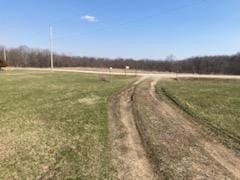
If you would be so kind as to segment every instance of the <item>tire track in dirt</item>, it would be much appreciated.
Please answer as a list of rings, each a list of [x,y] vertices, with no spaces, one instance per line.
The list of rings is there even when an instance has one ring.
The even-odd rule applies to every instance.
[[[177,112],[169,105],[164,102],[159,100],[158,96],[156,93],[155,87],[159,79],[160,78],[155,78],[151,83],[149,90],[149,92],[154,101],[158,103],[161,107],[161,111],[165,111],[166,114],[176,121],[177,121],[181,122],[182,126],[189,132],[198,140],[201,147],[212,159],[218,163],[233,175],[236,179],[240,179],[240,157],[233,150],[229,149],[222,144],[215,140],[208,137],[205,136],[207,136],[199,126],[197,123],[192,122],[192,121],[185,118],[182,114]]]
[[[143,77],[135,83],[127,88],[117,95],[113,96],[109,101],[109,111],[112,152],[112,161],[114,174],[114,178],[119,179],[157,179],[161,178],[180,179],[240,179],[240,157],[233,151],[229,149],[205,133],[198,123],[188,119],[179,111],[164,101],[160,100],[155,89],[156,84],[160,78],[159,77]],[[150,121],[142,122],[138,122],[143,117],[136,118],[132,108],[136,102],[135,96],[142,98],[142,102],[143,106],[151,110],[155,117],[153,117],[153,125]],[[160,166],[155,163],[151,164],[154,160],[149,161],[148,157],[152,155],[146,153],[148,151],[144,138],[150,138],[155,147],[151,147],[155,154],[159,158]],[[138,88],[143,83],[145,83],[151,79],[149,85],[142,89],[143,95],[138,94]],[[139,130],[139,125],[142,124],[147,132],[141,132],[141,126]],[[159,176],[153,173],[157,171],[160,173]],[[155,167],[160,168],[158,171]]]
[[[134,120],[132,109],[132,95],[134,90],[134,86],[143,80],[142,78],[130,87],[121,92],[118,96],[112,97],[109,104],[110,113],[110,123],[112,138],[112,152],[113,160],[112,162],[115,173],[114,177],[118,179],[135,180],[133,179],[140,180],[144,180],[149,179],[147,180],[155,179],[153,170],[151,164],[150,164],[143,146],[137,129]]]

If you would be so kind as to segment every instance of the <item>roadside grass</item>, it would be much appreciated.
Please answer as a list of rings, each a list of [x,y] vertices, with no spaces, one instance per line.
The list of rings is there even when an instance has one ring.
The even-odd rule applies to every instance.
[[[97,75],[91,75],[75,73],[22,71],[0,72],[0,179],[85,179],[111,179],[110,166],[110,154],[108,124],[107,103],[108,97],[133,80],[132,78],[116,76],[112,76],[112,83],[101,81]]]
[[[165,95],[177,104],[178,106],[196,119],[206,124],[210,125],[213,129],[221,131],[224,134],[235,139],[240,143],[240,81],[236,80],[216,80],[184,79],[177,80],[162,80],[158,82],[157,89],[158,93]]]

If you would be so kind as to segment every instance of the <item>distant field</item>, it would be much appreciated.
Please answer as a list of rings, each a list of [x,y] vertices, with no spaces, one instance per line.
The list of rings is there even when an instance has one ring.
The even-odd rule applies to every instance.
[[[0,175],[0,179],[34,179],[38,178],[47,179],[51,178],[56,179],[74,179],[78,178],[87,179],[106,179],[110,178],[109,168],[110,160],[108,141],[107,106],[107,98],[132,80],[125,77],[113,77],[112,83],[100,81],[98,75],[90,75],[75,73],[64,73],[13,71],[11,72],[0,72]]]
[[[240,137],[240,81],[234,80],[181,80],[177,81],[173,80],[164,80],[159,82],[157,88],[159,93],[163,93],[178,104],[180,107],[196,118],[203,121],[208,123],[212,126],[226,133],[235,137]]]

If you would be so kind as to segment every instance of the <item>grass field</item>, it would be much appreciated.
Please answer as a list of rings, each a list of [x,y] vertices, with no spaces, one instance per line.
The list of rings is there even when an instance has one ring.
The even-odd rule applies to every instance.
[[[239,139],[240,135],[240,81],[234,80],[186,80],[175,81],[177,80],[165,80],[159,82],[157,88],[159,93],[163,93],[178,104],[179,106],[190,114],[195,118],[201,120],[208,123],[213,127],[218,129],[227,134],[235,137]]]
[[[100,81],[97,75],[88,75],[76,73],[64,73],[12,71],[12,72],[0,72],[0,175],[0,179],[47,179],[51,178],[56,179],[107,179],[111,177],[110,168],[110,155],[107,116],[107,98],[132,80],[125,77],[113,77],[112,83]]]

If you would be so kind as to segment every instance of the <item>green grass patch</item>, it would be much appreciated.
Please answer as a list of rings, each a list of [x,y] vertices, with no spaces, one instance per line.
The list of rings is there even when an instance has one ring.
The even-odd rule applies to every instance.
[[[75,73],[12,71],[12,72],[0,72],[0,179],[33,179],[40,178],[47,179],[51,178],[56,179],[107,179],[111,178],[110,167],[110,156],[109,137],[107,116],[107,98],[115,92],[133,80],[127,77],[114,76],[111,83],[100,81],[98,75],[90,75]]]
[[[240,81],[234,80],[183,80],[185,79],[177,81],[175,80],[170,80],[160,81],[157,86],[157,91],[166,95],[167,96],[184,110],[195,118],[205,123],[229,136],[233,137],[240,140]]]

